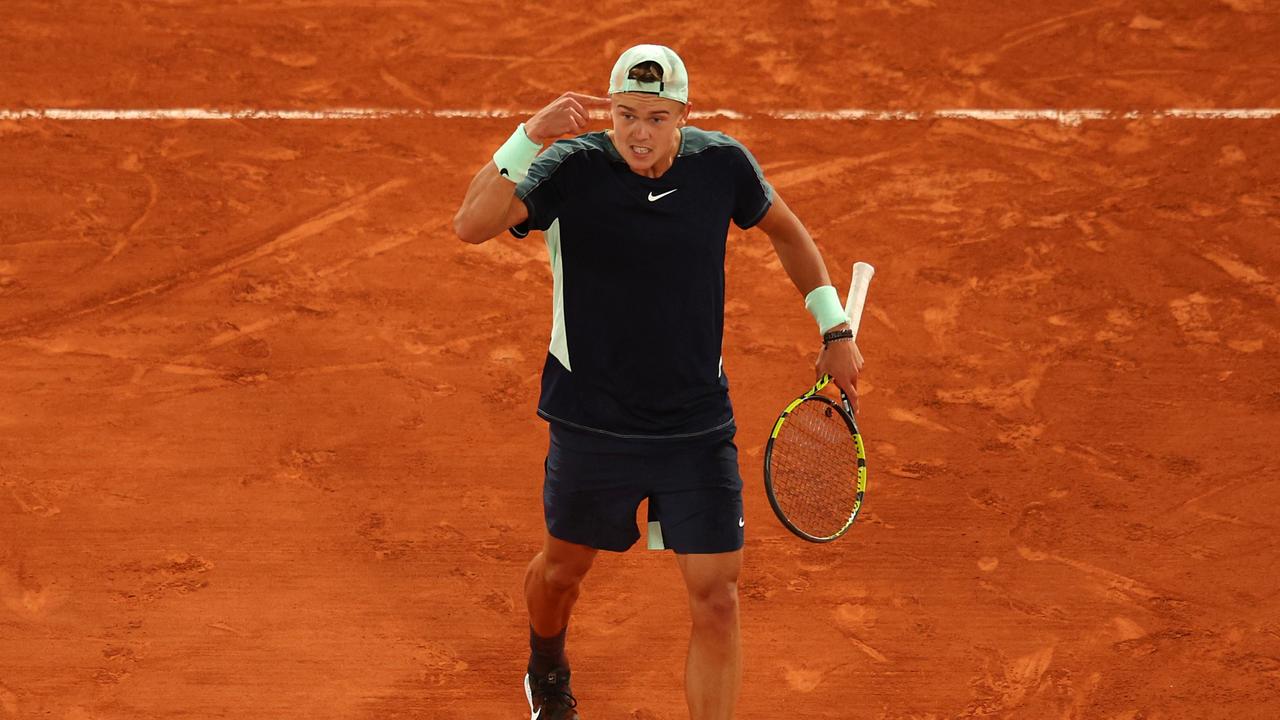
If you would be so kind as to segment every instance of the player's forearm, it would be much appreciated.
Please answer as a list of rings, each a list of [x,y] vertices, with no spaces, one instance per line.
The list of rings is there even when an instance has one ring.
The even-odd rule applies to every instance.
[[[802,296],[806,296],[816,288],[831,283],[825,264],[815,243],[809,234],[801,227],[798,233],[790,234],[780,238],[771,236],[778,257],[789,277]],[[843,323],[829,329],[842,329],[848,325]]]
[[[827,269],[815,242],[802,226],[798,226],[769,235],[775,251],[784,269],[793,283],[803,296],[815,288],[831,283]]]
[[[459,238],[470,243],[481,243],[501,233],[515,193],[515,184],[500,175],[494,163],[488,162],[479,171],[473,179],[453,222],[454,229]]]
[[[769,237],[782,265],[795,286],[806,300],[806,307],[809,308],[810,296],[816,289],[831,284],[827,269],[816,244],[804,226],[781,198],[775,195],[773,205],[759,225]],[[827,313],[819,312],[816,316],[823,330],[837,330],[847,328],[847,323],[831,324]],[[826,307],[820,303],[816,307]]]
[[[806,295],[817,287],[830,284],[829,274],[816,244],[803,224],[780,195],[775,193],[772,205],[758,226],[769,238],[786,272],[802,295]]]

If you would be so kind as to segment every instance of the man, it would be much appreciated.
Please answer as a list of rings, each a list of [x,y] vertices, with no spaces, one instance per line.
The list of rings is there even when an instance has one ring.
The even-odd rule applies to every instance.
[[[741,682],[737,591],[744,525],[733,416],[722,359],[725,242],[729,223],[763,229],[825,336],[815,370],[832,376],[855,404],[860,357],[819,252],[804,227],[767,182],[751,154],[729,136],[689,127],[688,74],[678,54],[666,47],[642,44],[624,51],[613,68],[608,99],[568,92],[524,122],[476,175],[454,220],[455,232],[466,242],[481,243],[507,230],[521,239],[532,230],[544,231],[554,278],[553,326],[537,413],[551,424],[543,496],[548,536],[525,576],[532,653],[524,683],[533,720],[577,719],[564,647],[569,618],[581,584],[599,550],[624,551],[639,538],[634,518],[640,501],[648,499],[650,546],[672,548],[688,591],[693,622],[686,668],[686,696],[693,720],[730,719]],[[612,130],[584,134],[591,108],[610,108]],[[543,144],[565,135],[574,135],[537,155]]]

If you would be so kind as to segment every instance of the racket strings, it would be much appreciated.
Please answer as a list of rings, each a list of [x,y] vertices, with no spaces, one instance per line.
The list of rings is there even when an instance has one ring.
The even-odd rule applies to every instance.
[[[856,444],[842,416],[824,401],[803,401],[785,420],[773,444],[771,460],[771,475],[775,497],[781,510],[796,527],[812,536],[822,538],[836,535],[846,526],[856,503],[858,467]]]

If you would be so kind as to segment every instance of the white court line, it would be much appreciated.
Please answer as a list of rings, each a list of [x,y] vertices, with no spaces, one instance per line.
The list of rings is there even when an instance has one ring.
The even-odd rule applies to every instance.
[[[990,121],[1037,121],[1052,120],[1060,124],[1074,126],[1082,124],[1086,120],[1100,120],[1115,119],[1116,115],[1110,111],[1099,109],[1077,109],[1067,110],[1045,109],[947,109],[935,111],[934,116],[951,119],[972,119]],[[1142,116],[1132,117],[1127,113],[1120,117],[1127,119],[1136,119]]]
[[[1089,121],[1154,119],[1219,120],[1280,120],[1280,108],[1171,108],[1167,109],[1122,111],[1099,109],[943,109],[928,111],[873,110],[869,109],[806,110],[798,109],[759,111],[752,114],[726,108],[691,112],[693,119],[720,118],[739,120],[765,118],[788,121],[914,121],[934,119],[964,119],[986,121],[1051,121],[1064,125],[1076,126]],[[340,120],[370,120],[400,118],[485,119],[525,118],[535,113],[536,109],[425,109],[337,107],[307,110],[273,109],[238,109],[228,110],[200,108],[104,109],[68,108],[0,109],[0,121],[40,120],[87,121],[205,120],[294,120],[317,121]],[[595,111],[593,117],[607,117],[603,112]]]

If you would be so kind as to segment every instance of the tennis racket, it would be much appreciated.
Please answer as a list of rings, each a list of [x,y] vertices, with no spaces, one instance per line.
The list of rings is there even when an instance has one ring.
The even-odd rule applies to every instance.
[[[839,403],[819,392],[831,382],[831,377],[824,375],[811,389],[790,403],[777,419],[766,446],[764,461],[764,477],[767,496],[777,517],[786,528],[804,540],[817,543],[831,542],[845,534],[853,524],[862,506],[867,483],[865,448],[847,398],[842,390]],[[853,268],[853,276],[845,309],[852,332],[856,338],[868,288],[875,269],[870,265],[859,261]]]

